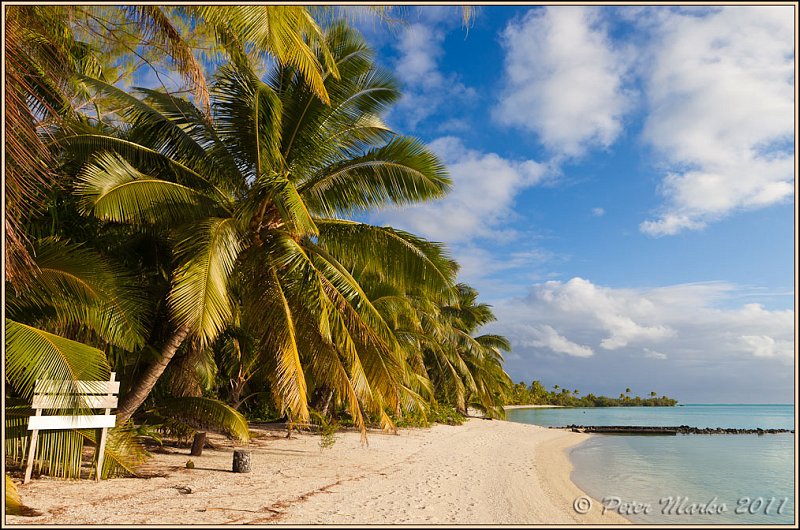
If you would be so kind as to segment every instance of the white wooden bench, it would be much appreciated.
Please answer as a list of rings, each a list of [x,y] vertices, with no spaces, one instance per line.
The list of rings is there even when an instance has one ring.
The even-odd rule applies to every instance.
[[[28,429],[31,433],[28,457],[24,480],[24,484],[30,480],[33,466],[39,430],[96,429],[102,429],[96,451],[96,480],[100,480],[101,475],[108,428],[115,426],[116,416],[110,414],[110,409],[117,406],[120,383],[115,380],[115,372],[111,372],[109,381],[70,381],[40,380],[35,383],[32,405],[36,415],[29,418]],[[73,409],[85,412],[91,409],[104,409],[104,414],[80,415],[58,415],[42,416],[42,410],[64,410]]]

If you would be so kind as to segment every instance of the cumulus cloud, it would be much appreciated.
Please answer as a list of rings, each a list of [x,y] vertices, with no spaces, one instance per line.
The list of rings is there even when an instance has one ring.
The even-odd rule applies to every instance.
[[[647,385],[642,391],[660,390],[683,399],[738,399],[750,402],[791,399],[794,350],[794,312],[790,310],[770,310],[759,304],[734,305],[741,288],[724,282],[683,284],[644,289],[624,289],[605,287],[580,277],[566,281],[549,281],[533,285],[526,297],[504,300],[493,305],[498,321],[486,327],[488,332],[503,334],[511,339],[515,355],[507,360],[507,371],[517,380],[546,379],[549,383],[585,386],[587,391],[615,393],[635,382]]]
[[[698,344],[707,344],[711,350],[747,356],[791,358],[791,348],[785,348],[793,329],[792,311],[769,311],[759,304],[746,304],[740,308],[723,310],[715,307],[716,302],[729,297],[735,287],[724,283],[687,284],[649,289],[616,289],[596,285],[588,280],[576,277],[566,282],[550,281],[534,285],[526,298],[503,303],[499,306],[504,318],[516,324],[514,331],[518,333],[528,327],[530,332],[520,337],[521,343],[540,337],[542,322],[546,323],[563,336],[608,351],[664,345],[670,345],[669,351],[689,353]]]
[[[508,160],[494,153],[487,153],[467,148],[459,138],[448,136],[433,141],[429,145],[446,163],[454,184],[452,190],[444,199],[425,204],[381,213],[380,219],[393,225],[404,228],[433,240],[451,243],[463,243],[486,237],[509,239],[518,235],[513,228],[504,228],[512,216],[515,196],[524,189],[542,182],[547,173],[547,166],[532,160]]]
[[[622,117],[629,106],[629,96],[623,88],[622,79],[627,68],[624,54],[614,47],[603,26],[597,9],[578,6],[558,6],[531,10],[521,20],[509,23],[501,38],[506,51],[505,66],[505,86],[494,115],[500,123],[515,126],[535,132],[545,146],[558,155],[577,156],[591,146],[609,147],[622,129]]]
[[[698,229],[737,210],[756,209],[792,199],[794,191],[793,179],[794,81],[794,18],[791,6],[732,6],[726,8],[698,11],[673,11],[659,18],[657,24],[646,23],[653,33],[647,66],[643,72],[648,111],[643,137],[663,155],[667,171],[659,189],[666,203],[655,218],[642,223],[639,229],[650,235],[658,236]]]
[[[792,345],[790,341],[779,341],[770,336],[762,335],[744,335],[739,337],[745,347],[750,349],[753,356],[770,358],[778,356],[781,357],[792,356]]]
[[[596,217],[600,217],[604,216],[606,212],[603,208],[597,207],[591,210],[592,215]]]
[[[439,61],[443,54],[443,42],[449,25],[443,23],[449,19],[441,13],[447,14],[451,11],[447,9],[430,10],[426,8],[417,11],[423,15],[422,20],[404,27],[396,42],[395,47],[400,55],[393,70],[403,83],[403,95],[392,116],[400,116],[405,126],[413,130],[420,123],[442,107],[476,98],[475,90],[461,83],[455,74],[445,74],[439,68]]]
[[[581,357],[588,357],[594,355],[592,348],[573,342],[558,333],[555,329],[548,325],[542,325],[532,328],[532,332],[533,338],[524,344],[528,345],[547,348],[557,353],[563,353],[570,356]]]
[[[444,38],[444,33],[435,29],[431,26],[421,23],[416,23],[408,26],[400,37],[398,45],[401,55],[395,66],[396,73],[408,83],[421,83],[429,85],[441,82],[441,75],[437,69],[437,60],[442,54],[442,42]]]
[[[668,326],[657,323],[655,317],[657,308],[653,302],[647,299],[633,296],[621,296],[619,292],[597,286],[587,280],[580,278],[574,278],[565,283],[551,281],[534,287],[528,298],[542,300],[563,313],[578,315],[594,323],[607,334],[599,343],[600,347],[607,350],[614,350],[626,346],[631,342],[656,341],[674,335],[675,331]]]

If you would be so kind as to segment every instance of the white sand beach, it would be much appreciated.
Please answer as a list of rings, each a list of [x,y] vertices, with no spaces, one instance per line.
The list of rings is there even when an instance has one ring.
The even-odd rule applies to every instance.
[[[520,409],[526,409],[547,408],[565,408],[561,405],[549,405],[543,404],[545,405],[506,405],[503,407],[505,410]]]
[[[186,469],[189,450],[166,447],[147,464],[148,478],[114,479],[97,483],[93,480],[65,481],[42,477],[19,487],[24,503],[44,514],[38,517],[6,516],[6,524],[202,524],[207,525],[230,524],[524,524],[627,523],[619,514],[601,514],[596,501],[585,516],[573,510],[573,500],[585,494],[569,480],[571,466],[566,451],[589,435],[522,424],[473,418],[462,426],[437,425],[429,429],[401,429],[397,435],[370,431],[367,446],[362,446],[358,432],[338,433],[333,447],[321,449],[319,436],[300,433],[287,440],[283,429],[255,428],[256,438],[251,442],[253,473],[237,474],[230,472],[233,446],[221,437],[210,436],[217,449],[206,448],[201,457],[192,457],[196,469]]]

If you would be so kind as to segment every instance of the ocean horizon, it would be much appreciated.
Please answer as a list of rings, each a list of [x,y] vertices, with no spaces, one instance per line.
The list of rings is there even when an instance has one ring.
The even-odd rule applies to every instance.
[[[794,473],[794,434],[691,434],[672,436],[594,435],[571,450],[570,455],[574,468],[571,477],[574,483],[603,505],[637,523],[690,524],[792,524],[795,519]],[[795,429],[794,404],[698,404],[670,407],[625,407],[516,409],[507,411],[507,420],[544,426],[589,425],[635,425],[708,427],[762,429]]]

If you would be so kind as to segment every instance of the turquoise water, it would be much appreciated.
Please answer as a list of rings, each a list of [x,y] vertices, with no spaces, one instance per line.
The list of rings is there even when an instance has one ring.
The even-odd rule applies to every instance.
[[[793,524],[795,519],[794,474],[794,434],[750,435],[688,435],[666,436],[605,435],[598,434],[573,449],[570,455],[575,466],[571,479],[592,497],[610,505],[619,502],[619,509],[625,510],[623,503],[628,503],[630,512],[622,514],[637,523],[700,524]],[[682,407],[656,408],[516,409],[507,411],[508,420],[547,426],[558,426],[570,424],[597,425],[686,425],[699,427],[748,428],[794,428],[794,405],[687,405]]]

